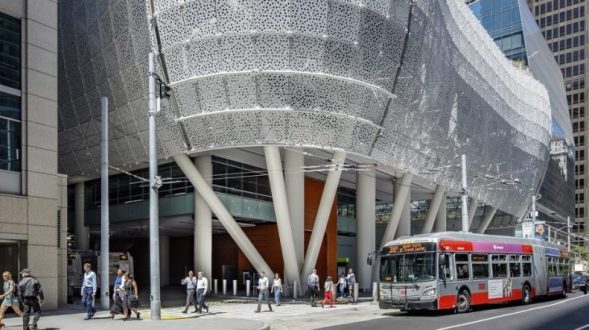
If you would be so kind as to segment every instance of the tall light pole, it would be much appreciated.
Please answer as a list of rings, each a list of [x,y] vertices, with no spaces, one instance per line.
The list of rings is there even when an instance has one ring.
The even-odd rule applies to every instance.
[[[571,229],[570,220],[570,216],[567,216],[567,249],[569,253],[571,250]]]
[[[157,176],[157,158],[156,135],[156,121],[157,107],[155,93],[156,84],[154,64],[154,55],[152,51],[149,54],[149,183],[149,189],[150,193],[149,204],[150,215],[149,216],[149,223],[150,229],[149,233],[150,249],[150,298],[151,320],[161,320],[160,281],[160,263],[159,256],[160,252],[159,243],[159,221],[158,198],[158,190],[161,185],[161,180]]]
[[[465,154],[462,154],[461,159],[462,182],[462,232],[469,232],[468,206],[468,197],[466,193],[467,187],[467,175],[466,162],[466,158]]]
[[[109,308],[110,302],[109,285],[110,287],[109,268],[109,189],[108,185],[109,181],[108,170],[108,97],[101,97],[101,184],[101,254],[100,259],[101,291],[105,292],[101,299],[101,307],[107,311]]]

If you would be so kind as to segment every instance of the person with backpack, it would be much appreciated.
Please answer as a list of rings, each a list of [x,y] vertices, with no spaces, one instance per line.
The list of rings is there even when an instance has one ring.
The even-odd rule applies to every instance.
[[[17,296],[18,292],[18,287],[12,279],[12,275],[9,271],[5,271],[2,276],[4,281],[3,289],[4,294],[0,295],[0,299],[3,299],[2,303],[0,307],[0,327],[5,326],[2,322],[5,313],[8,308],[12,307],[15,313],[20,317],[23,315],[22,311],[20,310],[19,303]]]
[[[31,273],[29,269],[22,269],[21,274],[22,278],[18,285],[19,298],[20,298],[24,306],[23,321],[23,330],[38,330],[37,324],[41,313],[41,305],[43,305],[44,299],[44,295],[39,281],[35,277],[31,276]],[[33,317],[32,324],[29,325],[31,314]]]
[[[96,274],[92,270],[90,263],[85,263],[83,267],[84,271],[84,276],[81,291],[82,303],[86,309],[87,315],[85,320],[89,320],[95,315],[96,311],[94,307],[94,301],[97,289],[97,281]]]

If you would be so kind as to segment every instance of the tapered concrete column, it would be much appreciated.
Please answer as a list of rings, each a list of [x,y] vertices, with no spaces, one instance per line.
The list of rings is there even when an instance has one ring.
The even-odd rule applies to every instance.
[[[188,179],[193,185],[197,191],[203,198],[232,238],[251,263],[257,272],[265,271],[269,278],[273,278],[273,272],[237,223],[218,198],[212,189],[201,175],[189,157],[183,153],[172,156]]]
[[[385,230],[385,233],[381,242],[381,248],[389,241],[393,239],[397,230],[401,217],[406,205],[410,199],[410,187],[412,179],[412,173],[405,173],[401,179],[399,184],[395,184],[394,192],[394,196],[393,207],[389,221]]]
[[[307,248],[303,269],[301,274],[301,278],[305,278],[315,267],[331,211],[341,175],[342,168],[341,167],[345,161],[346,153],[341,151],[335,151],[332,163],[334,168],[330,170],[325,182],[317,214],[315,220],[311,236]]]
[[[485,212],[484,217],[477,231],[478,233],[483,234],[492,221],[497,209],[495,207],[491,206],[486,206],[485,208]]]
[[[473,198],[471,198],[468,210],[469,224],[469,228],[471,228],[473,220],[475,216],[477,208],[477,204],[478,204],[477,200]]]
[[[169,278],[170,270],[170,261],[169,263],[170,252],[169,248],[170,242],[170,237],[166,235],[159,235],[160,255],[160,283],[162,287],[170,284]]]
[[[85,224],[85,187],[84,182],[79,182],[75,184],[75,223],[76,245],[77,250],[89,250],[89,228]]]
[[[434,227],[433,232],[445,232],[447,229],[447,193],[444,193],[440,205],[436,218],[436,220],[434,224]]]
[[[295,247],[296,259],[300,270],[303,266],[304,260],[304,184],[305,179],[304,168],[304,156],[303,152],[289,149],[285,149],[285,177],[286,191],[293,237]]]
[[[409,196],[407,201],[402,205],[403,209],[397,230],[394,236],[396,240],[398,237],[411,236],[411,206],[410,191]],[[396,186],[396,192],[400,188]]]
[[[376,195],[375,176],[376,174],[374,169],[357,172],[356,206],[357,230],[357,258],[357,272],[360,289],[367,289],[371,288],[372,271],[372,267],[368,265],[364,262],[368,256],[368,254],[376,249],[375,226],[375,205]]]
[[[282,167],[279,148],[271,146],[264,147],[266,162],[271,189],[273,202],[276,218],[283,259],[286,278],[286,283],[291,284],[294,280],[300,283],[299,274],[299,268],[297,262],[295,247],[291,225],[290,216]]]
[[[195,190],[194,197],[194,224],[195,222],[194,231],[194,272],[203,271],[206,277],[211,278],[212,272],[212,212],[205,200],[199,192]],[[196,167],[203,177],[209,187],[212,187],[212,177],[213,173],[211,155],[203,155],[195,158],[194,163]]]
[[[427,233],[431,233],[436,218],[443,198],[445,194],[445,189],[443,186],[437,185],[434,192],[432,199],[429,206],[428,213],[426,219],[422,228],[422,232],[423,234]]]

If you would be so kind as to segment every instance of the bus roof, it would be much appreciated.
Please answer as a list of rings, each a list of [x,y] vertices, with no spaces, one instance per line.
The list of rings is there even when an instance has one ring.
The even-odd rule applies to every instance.
[[[513,243],[526,244],[534,246],[539,246],[557,249],[561,250],[566,249],[566,246],[550,243],[542,240],[522,238],[520,237],[493,235],[489,235],[466,232],[436,232],[438,233],[423,234],[401,237],[397,239],[387,242],[383,247],[399,244],[426,242],[433,242],[437,243],[443,240],[448,241],[468,241],[483,242],[506,243]]]

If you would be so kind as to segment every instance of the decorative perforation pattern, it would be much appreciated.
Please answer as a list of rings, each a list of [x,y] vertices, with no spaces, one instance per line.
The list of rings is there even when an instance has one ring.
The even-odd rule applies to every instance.
[[[546,167],[550,126],[550,110],[546,90],[528,75],[513,68],[461,1],[401,0],[67,0],[60,1],[59,96],[59,129],[60,169],[70,174],[96,175],[100,161],[99,134],[100,96],[109,96],[111,108],[111,164],[138,168],[147,158],[147,57],[150,50],[157,52],[156,71],[173,89],[173,102],[164,101],[158,119],[158,149],[163,157],[186,151],[188,142],[194,152],[217,148],[273,144],[341,149],[367,156],[398,169],[412,172],[454,190],[460,190],[460,174],[457,165],[458,154],[466,153],[469,160],[469,195],[513,214],[521,214],[525,194],[515,189],[507,191],[486,186],[480,178],[487,174],[517,178],[527,187],[538,185]],[[180,127],[186,130],[188,141],[184,141]],[[408,43],[404,44],[410,20]]]

